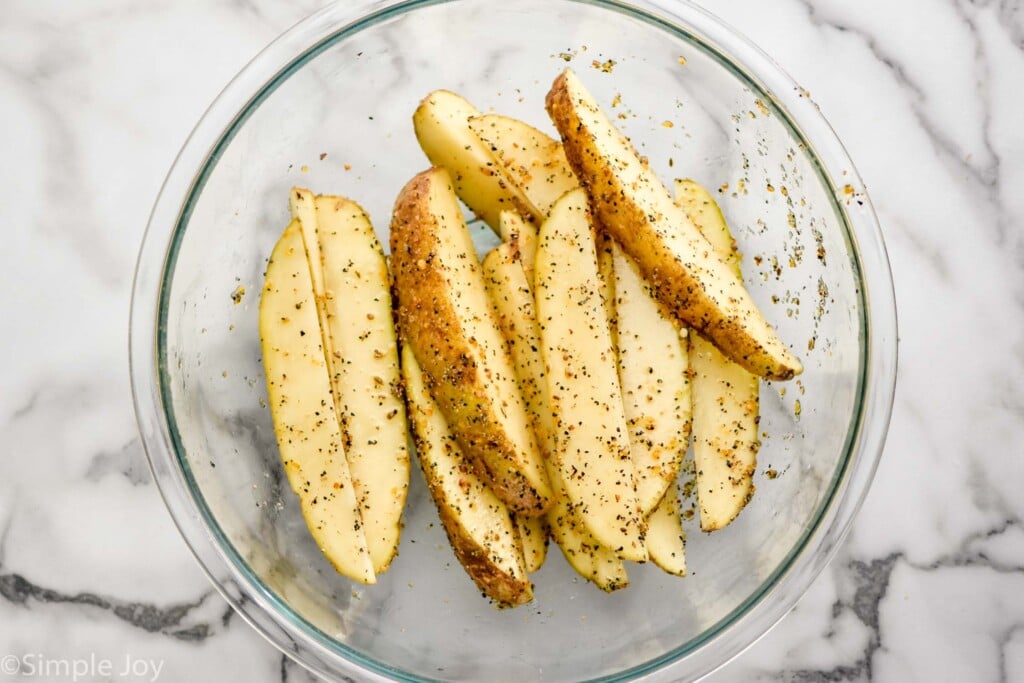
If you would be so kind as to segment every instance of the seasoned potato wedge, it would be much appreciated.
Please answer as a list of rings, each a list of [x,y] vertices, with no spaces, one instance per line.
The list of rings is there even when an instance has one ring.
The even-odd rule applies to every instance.
[[[547,521],[546,516],[532,517],[524,517],[520,515],[513,515],[513,521],[516,528],[524,559],[524,565],[526,573],[534,573],[542,567],[546,559],[549,536],[550,532]]]
[[[490,251],[482,262],[483,277],[486,289],[497,315],[497,321],[512,359],[518,385],[542,459],[546,461],[552,457],[554,440],[554,425],[540,345],[532,289],[527,282],[520,252],[512,242],[506,242]]]
[[[284,468],[293,489],[298,496],[306,523],[325,556],[340,573],[363,583],[375,583],[375,575],[363,527],[362,517],[343,448],[341,429],[333,406],[331,382],[324,352],[310,268],[307,261],[299,219],[290,223],[275,247],[268,264],[259,309],[259,327],[269,403]]]
[[[668,573],[684,577],[687,572],[685,557],[685,533],[682,528],[682,522],[678,489],[673,482],[657,506],[647,519],[648,529],[646,539],[648,553],[652,562]]]
[[[539,354],[532,295],[527,282],[516,241],[504,243],[487,254],[482,263],[485,284],[498,316],[498,323],[510,351],[520,390],[542,459],[546,461],[551,454],[552,425],[542,362]],[[515,519],[522,543],[527,572],[534,573],[545,562],[549,530],[545,517],[525,517],[516,515]],[[504,227],[511,212],[503,212],[500,222]]]
[[[510,243],[519,255],[529,288],[532,292],[537,241],[537,229],[533,224],[522,219],[517,213],[510,211],[502,211],[499,222],[499,234],[503,241]]]
[[[544,513],[551,502],[551,490],[521,396],[513,366],[484,284],[482,272],[447,171],[435,167],[416,176],[401,192],[395,206],[391,229],[391,263],[397,302],[398,326],[404,342],[411,346],[427,377],[428,384],[462,450],[474,461],[477,472],[515,513],[534,516]]]
[[[617,358],[618,352],[618,332],[616,302],[617,295],[616,290],[615,263],[614,263],[613,250],[617,248],[612,237],[605,230],[596,230],[594,235],[598,267],[598,271],[601,294],[609,326],[612,344],[613,353]]]
[[[644,164],[628,139],[616,129],[571,69],[566,69],[555,81],[546,99],[547,109],[561,135],[565,153],[577,177],[588,192],[596,217],[637,263],[661,302],[685,324],[712,340],[718,349],[753,373],[774,379],[789,379],[803,371],[798,359],[786,348],[755,305],[739,277],[711,250],[710,246],[650,168]]]
[[[313,192],[305,188],[293,187],[289,195],[289,202],[292,218],[300,220],[300,228],[311,275],[314,294],[317,299],[321,323],[321,329],[327,330],[326,313],[318,303],[324,298],[323,266],[316,229],[317,225],[315,196]]]
[[[498,323],[509,349],[521,393],[546,471],[551,479],[551,472],[547,462],[551,455],[553,439],[553,424],[539,349],[532,293],[527,282],[516,232],[513,227],[513,241],[504,243],[487,254],[482,263],[485,285],[498,317]],[[536,572],[545,561],[549,529],[547,521],[544,517],[528,518],[517,516],[516,520],[520,533],[528,572]],[[519,226],[525,225],[514,213],[503,212],[500,220],[503,227],[509,226],[511,218]]]
[[[702,531],[714,531],[728,525],[739,514],[754,493],[753,475],[760,443],[758,437],[759,407],[759,381],[757,377],[724,356],[707,340],[695,337],[690,346],[690,361],[693,373],[692,388],[694,400],[693,441],[696,470],[696,488]],[[740,257],[731,234],[718,205],[705,189],[692,180],[676,181],[677,200],[719,255],[739,277],[740,273]]]
[[[527,199],[544,217],[562,195],[578,186],[578,182],[566,160],[564,151],[560,142],[520,120],[495,114],[487,114],[470,118],[469,127],[489,148],[493,156],[502,166],[509,181],[519,188]]]
[[[457,94],[443,90],[436,90],[423,99],[413,116],[415,133],[421,147],[432,164],[446,169],[454,182],[453,187],[457,195],[483,220],[497,232],[499,227],[499,217],[502,210],[514,210],[534,221],[542,218],[542,213],[527,198],[519,187],[508,180],[486,144],[479,139],[469,126],[469,119],[480,114],[472,104]]]
[[[624,564],[612,551],[602,546],[589,531],[565,492],[558,469],[554,462],[554,422],[540,346],[541,342],[535,314],[534,299],[521,262],[522,255],[511,241],[492,250],[484,259],[485,282],[498,311],[500,325],[511,348],[520,382],[554,493],[554,502],[546,517],[550,532],[570,564],[580,574],[608,592],[627,586],[628,581]],[[529,563],[529,549],[523,546]]]
[[[397,345],[391,311],[390,284],[384,253],[368,218],[360,206],[344,197],[318,196],[315,201],[319,250],[323,267],[324,307],[332,352],[329,363],[345,444],[345,452],[363,516],[363,528],[376,574],[385,571],[397,551],[409,478],[409,458]]]
[[[635,479],[618,376],[615,366],[608,320],[601,291],[594,235],[585,194],[580,188],[560,198],[540,230],[536,267],[536,311],[555,427],[555,460],[570,500],[594,536],[623,559],[646,561],[643,539],[644,524],[637,500]]]
[[[523,604],[532,600],[532,587],[527,577],[518,535],[508,508],[473,471],[448,428],[442,413],[428,391],[423,373],[410,347],[404,346],[402,350],[402,369],[405,380],[409,419],[420,465],[444,527],[457,558],[469,575],[486,595],[499,603],[513,605]]]
[[[635,264],[617,245],[613,245],[618,370],[629,434],[631,454],[636,473],[637,496],[643,515],[650,514],[667,490],[674,484],[689,443],[691,412],[690,383],[688,373],[687,341],[674,321],[664,316]]]
[[[625,564],[614,551],[602,544],[591,532],[570,500],[559,474],[555,470],[552,474],[552,484],[555,491],[554,503],[547,515],[552,537],[573,569],[605,592],[612,592],[628,586],[628,577]]]

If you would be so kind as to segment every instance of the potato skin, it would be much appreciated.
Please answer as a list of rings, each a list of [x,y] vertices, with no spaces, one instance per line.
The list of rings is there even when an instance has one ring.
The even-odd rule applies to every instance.
[[[404,347],[402,353],[402,370],[406,388],[407,415],[422,472],[448,538],[458,560],[471,578],[487,596],[503,605],[519,605],[532,600],[532,586],[526,575],[521,545],[506,505],[472,472],[446,424],[440,411],[426,388],[424,375],[410,347]]]
[[[450,178],[443,169],[432,168],[414,177],[400,193],[394,208],[390,237],[391,255],[390,260],[396,297],[397,324],[402,341],[410,345],[424,372],[429,390],[441,408],[460,446],[473,464],[474,470],[514,512],[528,516],[542,515],[551,504],[551,491],[531,433],[521,435],[527,446],[515,442],[497,414],[497,410],[521,411],[526,425],[525,411],[521,395],[495,396],[489,371],[478,359],[481,354],[492,352],[508,354],[504,348],[493,350],[483,349],[479,341],[466,335],[452,300],[457,288],[475,286],[475,283],[454,281],[446,271],[439,236],[439,221],[431,210],[429,197],[433,183],[447,183],[450,192]],[[539,470],[531,478],[523,470],[530,471],[526,460],[533,457]],[[494,317],[489,307],[482,314]],[[479,285],[483,288],[482,274]]]
[[[666,246],[664,237],[632,196],[646,188],[626,187],[617,174],[599,155],[594,140],[594,133],[579,116],[570,89],[567,73],[563,72],[555,80],[546,98],[546,108],[562,138],[567,159],[586,190],[594,213],[630,256],[636,260],[659,300],[682,322],[710,340],[728,356],[753,373],[770,379],[787,380],[803,371],[799,361],[784,347],[770,327],[762,340],[750,333],[750,326],[758,323],[759,314],[752,307],[753,315],[742,309],[734,314],[727,314],[712,292],[706,290],[706,283],[694,275],[694,269],[712,268],[704,274],[719,275],[728,271],[709,247],[703,263],[681,263]]]
[[[467,533],[463,525],[459,523],[452,509],[442,504],[436,504],[440,519],[458,561],[484,594],[501,605],[516,606],[528,603],[533,599],[532,586],[528,579],[520,580],[503,571],[488,558],[488,551]]]

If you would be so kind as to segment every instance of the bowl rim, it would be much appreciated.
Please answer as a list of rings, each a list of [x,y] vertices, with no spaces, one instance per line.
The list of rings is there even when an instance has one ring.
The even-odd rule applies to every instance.
[[[340,0],[297,23],[258,54],[219,94],[192,131],[170,169],[152,209],[139,252],[133,285],[129,331],[130,374],[138,430],[157,486],[179,531],[209,579],[236,612],[285,655],[321,676],[357,675],[366,680],[424,680],[376,661],[326,635],[295,612],[252,572],[219,528],[193,484],[169,406],[164,340],[166,315],[166,289],[190,212],[207,176],[242,123],[277,86],[316,55],[353,33],[398,14],[461,0]],[[858,405],[847,433],[844,457],[810,527],[757,590],[717,623],[683,645],[637,666],[595,680],[660,679],[670,676],[701,677],[722,666],[758,640],[792,608],[838,549],[867,493],[883,450],[894,398],[897,358],[897,320],[892,278],[881,229],[865,191],[855,213],[848,212],[837,181],[864,187],[848,153],[805,90],[763,51],[723,21],[688,0],[568,0],[630,15],[661,28],[707,52],[749,86],[805,146],[844,226],[854,273],[861,285],[861,355]],[[783,596],[773,603],[764,599],[773,592]]]

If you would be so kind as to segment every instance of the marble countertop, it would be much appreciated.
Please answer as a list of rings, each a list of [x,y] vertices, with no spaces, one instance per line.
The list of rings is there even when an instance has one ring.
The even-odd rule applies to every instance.
[[[755,40],[811,92],[857,163],[883,224],[894,272],[901,326],[899,382],[890,436],[873,488],[846,543],[798,606],[762,640],[710,678],[714,681],[1024,681],[1024,192],[1024,132],[1024,6],[1015,0],[939,0],[842,2],[838,0],[703,0],[703,4]],[[113,672],[93,672],[77,680],[116,680],[126,665],[136,680],[312,680],[241,621],[212,589],[175,529],[154,485],[135,429],[127,370],[128,302],[135,256],[152,202],[180,144],[216,93],[266,42],[323,3],[319,0],[218,0],[202,3],[85,0],[7,3],[0,27],[0,204],[6,248],[0,250],[3,385],[0,401],[0,680],[14,680],[4,656],[111,659]]]

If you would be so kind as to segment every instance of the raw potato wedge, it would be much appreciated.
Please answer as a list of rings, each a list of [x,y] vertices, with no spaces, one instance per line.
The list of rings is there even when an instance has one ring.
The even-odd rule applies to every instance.
[[[612,592],[628,586],[628,577],[625,564],[614,551],[600,543],[587,527],[577,510],[572,504],[557,471],[552,473],[552,484],[555,490],[555,501],[547,516],[552,535],[567,561],[576,572],[593,583],[604,592]]]
[[[514,243],[506,242],[495,248],[486,255],[482,264],[484,284],[497,316],[497,322],[512,359],[520,394],[523,398],[530,425],[534,433],[542,461],[547,462],[552,457],[554,440],[554,424],[540,346],[532,289],[527,282],[519,251]]]
[[[546,516],[532,517],[525,517],[514,514],[513,519],[516,528],[524,559],[524,566],[527,573],[533,573],[539,570],[546,560],[549,532]]]
[[[651,561],[666,572],[682,577],[687,573],[685,557],[685,533],[682,528],[682,520],[680,507],[679,492],[673,482],[658,505],[647,519],[648,528],[646,538],[647,548]]]
[[[473,212],[498,232],[500,211],[513,210],[533,220],[539,220],[544,216],[526,197],[520,188],[508,180],[486,144],[481,141],[469,127],[469,119],[481,113],[461,96],[447,90],[436,90],[423,99],[413,116],[415,133],[421,147],[432,164],[446,169],[454,182],[453,189]]]
[[[324,297],[323,266],[316,230],[317,225],[315,195],[309,189],[293,187],[289,195],[289,202],[292,218],[300,220],[300,228],[311,275],[314,294],[318,301],[318,312],[323,310],[319,303]],[[322,330],[327,330],[325,312],[321,312],[321,326]]]
[[[495,114],[487,114],[470,118],[469,127],[489,148],[492,155],[502,166],[509,181],[519,188],[528,200],[545,217],[554,204],[562,195],[578,186],[578,181],[571,170],[560,142],[520,120]]]
[[[496,312],[499,327],[509,348],[519,387],[542,460],[546,463],[550,457],[553,428],[543,371],[543,365],[539,353],[532,294],[527,281],[517,242],[504,242],[486,255],[482,264],[485,285]],[[519,529],[528,573],[536,572],[545,561],[549,529],[544,517],[528,518],[517,515],[515,520]],[[501,223],[505,227],[514,213],[502,212]],[[546,467],[546,471],[550,477],[550,468]]]
[[[402,350],[402,371],[405,379],[409,418],[420,464],[443,525],[457,558],[471,578],[487,596],[501,604],[516,605],[523,604],[532,600],[532,587],[527,577],[518,535],[507,507],[481,479],[475,475],[448,428],[442,413],[428,392],[424,376],[411,348],[405,345]]]
[[[723,528],[736,518],[754,493],[753,477],[758,449],[759,381],[757,377],[724,356],[707,340],[694,336],[691,342],[690,359],[693,373],[692,388],[694,398],[693,443],[696,471],[696,488],[702,531],[712,531]],[[740,273],[740,257],[729,229],[716,202],[706,190],[693,181],[676,181],[677,200],[720,256],[739,277]]]
[[[331,383],[319,329],[319,322],[310,269],[307,262],[299,220],[292,220],[275,247],[268,264],[259,309],[259,327],[269,403],[284,468],[292,487],[299,499],[304,517],[312,535],[326,557],[339,573],[364,583],[375,583],[375,575],[364,532],[361,514],[343,448],[341,431],[333,405]]]
[[[300,221],[299,226],[312,283],[319,323],[318,333],[321,338],[328,367],[332,378],[337,375],[333,367],[334,354],[329,329],[325,299],[323,271],[323,263],[317,233],[317,217],[315,196],[309,189],[293,187],[289,194],[289,201],[292,218]],[[340,422],[340,408],[338,392],[332,391],[332,401]]]
[[[554,492],[554,502],[546,517],[550,532],[570,564],[576,571],[605,591],[612,591],[627,586],[628,580],[624,564],[612,551],[600,545],[587,528],[567,497],[558,470],[553,461],[554,443],[554,421],[540,348],[541,342],[535,314],[534,299],[520,260],[522,255],[513,242],[507,242],[491,251],[484,260],[485,281],[499,316],[499,323],[510,346],[520,384]],[[529,563],[529,548],[524,547]]]
[[[608,322],[611,337],[613,353],[617,359],[618,351],[618,330],[616,304],[616,289],[615,267],[613,255],[614,241],[604,230],[596,230],[595,235],[595,242],[601,293]]]
[[[555,427],[555,461],[570,500],[593,535],[622,559],[641,561],[647,560],[643,539],[644,524],[636,496],[636,487],[620,388],[614,360],[609,324],[600,289],[594,231],[590,221],[585,192],[581,188],[562,196],[541,228],[536,266],[536,311]]]
[[[728,356],[753,373],[772,379],[789,379],[803,371],[798,359],[786,348],[754,304],[741,279],[711,250],[710,246],[650,168],[642,162],[629,140],[616,129],[570,68],[565,70],[555,81],[546,99],[547,110],[561,135],[565,153],[577,177],[588,192],[596,217],[637,263],[659,299],[681,321],[709,339]]]
[[[427,377],[428,384],[462,450],[474,461],[476,470],[513,512],[535,517],[546,511],[551,501],[551,489],[517,383],[516,374],[484,285],[484,278],[447,171],[435,167],[416,176],[404,187],[396,202],[391,228],[391,263],[397,302],[397,321],[404,342],[412,347]]]
[[[532,292],[537,242],[537,228],[532,224],[522,219],[517,213],[510,211],[502,211],[499,222],[499,234],[503,241],[512,244],[519,254],[529,287]]]
[[[664,316],[637,267],[617,245],[613,245],[618,370],[629,434],[631,454],[636,473],[637,496],[643,515],[649,515],[675,481],[689,443],[691,412],[691,403],[686,336],[682,336],[674,321]]]
[[[345,445],[345,452],[362,513],[364,530],[375,573],[385,572],[397,551],[401,529],[401,519],[409,482],[409,460],[406,425],[396,338],[392,319],[389,276],[383,251],[368,217],[359,205],[343,197],[319,196],[315,200],[319,249],[323,267],[324,305],[332,354],[329,364]]]

